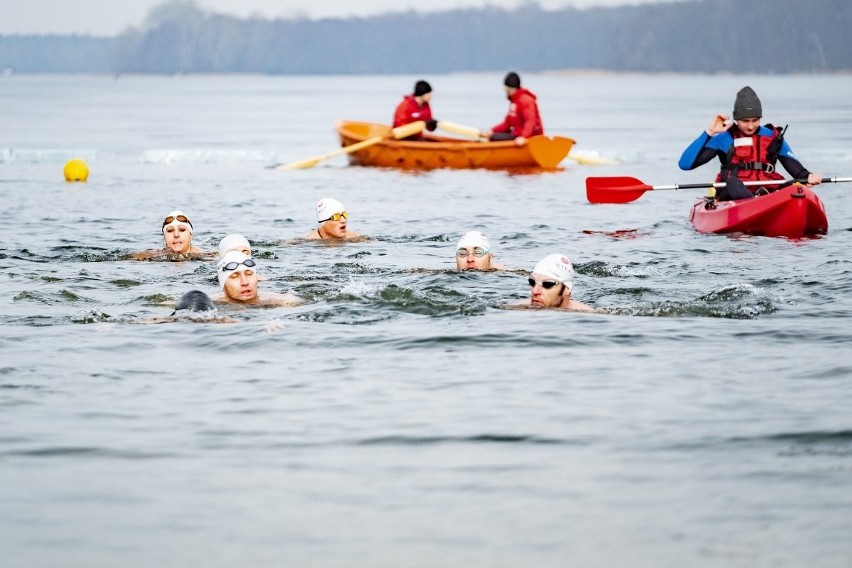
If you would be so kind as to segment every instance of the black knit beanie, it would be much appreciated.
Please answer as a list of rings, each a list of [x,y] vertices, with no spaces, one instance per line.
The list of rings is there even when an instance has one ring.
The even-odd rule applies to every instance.
[[[761,102],[754,90],[750,87],[746,86],[737,93],[733,111],[733,119],[738,120],[748,118],[758,118],[762,117],[762,107]]]
[[[505,77],[504,81],[504,85],[508,87],[515,88],[520,88],[521,84],[520,78],[518,74],[514,72],[509,72]]]
[[[420,80],[416,82],[413,94],[415,96],[421,96],[426,94],[432,92],[432,89],[428,82]]]

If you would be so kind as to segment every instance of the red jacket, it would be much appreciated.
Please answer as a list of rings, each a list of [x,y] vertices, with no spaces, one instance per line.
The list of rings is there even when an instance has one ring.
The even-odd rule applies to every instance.
[[[518,88],[511,96],[508,114],[503,121],[492,128],[492,132],[508,132],[517,137],[522,136],[526,138],[544,133],[542,124],[536,100],[536,95],[524,88]]]
[[[425,102],[422,106],[417,103],[413,95],[406,95],[397,107],[394,114],[393,128],[400,126],[423,120],[424,121],[432,119],[431,110],[428,102]]]

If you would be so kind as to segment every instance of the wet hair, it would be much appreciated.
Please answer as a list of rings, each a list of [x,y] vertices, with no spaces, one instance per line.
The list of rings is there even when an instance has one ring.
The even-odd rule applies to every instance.
[[[175,311],[172,315],[181,310],[187,310],[191,312],[204,312],[216,309],[210,297],[200,290],[192,290],[183,294],[178,300],[175,307]]]

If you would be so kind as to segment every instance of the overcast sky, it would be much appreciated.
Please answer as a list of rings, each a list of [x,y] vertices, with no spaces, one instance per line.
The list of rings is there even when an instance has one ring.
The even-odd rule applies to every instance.
[[[0,34],[67,34],[74,33],[107,36],[115,35],[129,27],[140,25],[152,7],[162,4],[167,0],[0,0]],[[255,15],[269,18],[278,17],[346,17],[355,15],[366,16],[385,12],[414,10],[421,11],[447,10],[462,7],[481,7],[487,5],[514,9],[526,0],[311,0],[307,2],[303,0],[194,0],[201,9],[245,17]],[[538,0],[538,4],[547,10],[570,6],[583,8],[659,2],[664,0]]]

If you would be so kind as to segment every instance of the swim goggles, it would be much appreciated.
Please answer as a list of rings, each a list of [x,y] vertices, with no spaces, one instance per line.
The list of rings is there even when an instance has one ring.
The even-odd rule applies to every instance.
[[[329,218],[321,222],[323,222],[331,220],[332,221],[339,221],[341,218],[348,219],[348,213],[345,211],[341,212],[332,214]]]
[[[176,221],[188,224],[192,227],[192,224],[188,217],[184,215],[179,215],[175,216],[169,215],[164,219],[162,227],[164,227]]]
[[[489,250],[481,247],[475,247],[471,252],[464,248],[457,249],[456,256],[460,258],[465,258],[471,255],[480,258],[484,256],[489,253]]]
[[[251,268],[256,267],[256,262],[249,257],[241,262],[232,261],[220,267],[220,272],[232,271],[236,269],[241,265]]]
[[[550,281],[547,280],[539,282],[543,289],[550,289],[557,285],[560,282],[554,281]],[[533,278],[529,276],[528,281],[530,287],[536,287],[537,281]]]

